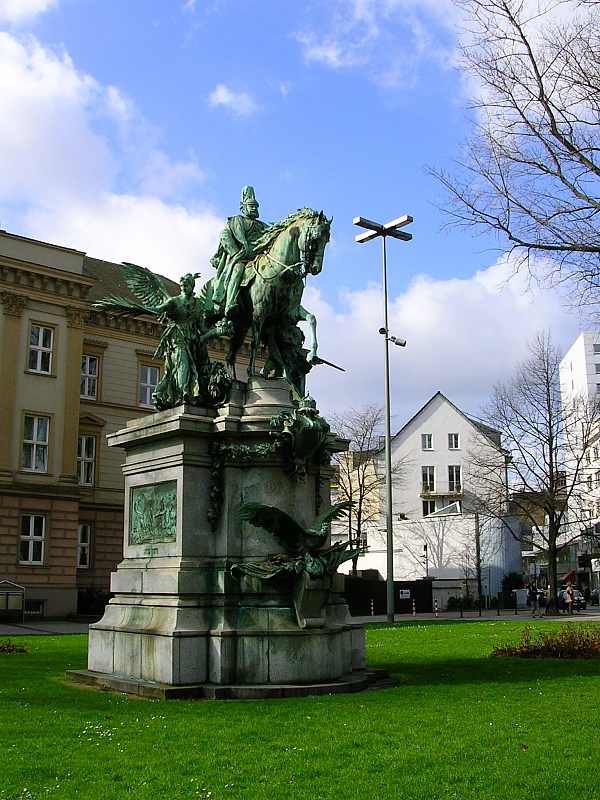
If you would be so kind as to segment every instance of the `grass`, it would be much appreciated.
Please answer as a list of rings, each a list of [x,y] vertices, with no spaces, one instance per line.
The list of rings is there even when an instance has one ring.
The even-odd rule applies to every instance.
[[[402,681],[398,687],[377,692],[274,701],[174,702],[149,701],[73,687],[62,682],[64,669],[85,667],[86,637],[23,637],[30,652],[0,655],[0,800],[74,798],[96,800],[201,798],[205,800],[295,798],[338,800],[476,798],[499,800],[543,796],[545,800],[573,798],[599,799],[597,721],[600,710],[600,662],[489,657],[494,643],[518,640],[525,623],[514,621],[412,624],[368,629],[367,652],[370,665],[386,668]],[[537,622],[534,628],[547,631],[555,623]],[[565,728],[572,734],[566,744]]]

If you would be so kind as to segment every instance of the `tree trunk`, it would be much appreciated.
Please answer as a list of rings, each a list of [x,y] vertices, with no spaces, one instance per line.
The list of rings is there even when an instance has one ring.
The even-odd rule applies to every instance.
[[[557,596],[558,588],[557,559],[556,537],[551,534],[549,538],[548,557],[548,564],[550,595],[548,605],[548,610],[552,613],[557,613],[558,609],[558,600]]]

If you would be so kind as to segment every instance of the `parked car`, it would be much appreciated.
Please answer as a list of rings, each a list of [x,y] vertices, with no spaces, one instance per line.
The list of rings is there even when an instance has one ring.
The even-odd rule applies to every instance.
[[[585,610],[587,605],[585,598],[581,591],[577,589],[573,589],[573,610]],[[566,590],[560,590],[558,593],[558,604],[559,610],[567,610],[568,608]]]

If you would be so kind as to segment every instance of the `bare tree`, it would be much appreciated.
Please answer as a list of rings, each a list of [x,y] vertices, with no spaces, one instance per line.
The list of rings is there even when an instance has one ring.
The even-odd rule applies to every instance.
[[[467,143],[465,159],[458,162],[454,174],[432,169],[449,193],[448,211],[458,223],[496,232],[510,243],[517,257],[516,267],[533,267],[532,254],[543,254],[555,264],[548,277],[569,283],[580,302],[597,303],[600,272],[600,1],[588,0],[454,0],[464,11],[466,20],[461,43],[461,65],[477,96],[473,104],[475,132]]]
[[[347,535],[352,547],[363,547],[367,528],[380,520],[381,512],[380,492],[385,483],[385,476],[379,466],[381,446],[381,431],[383,420],[383,410],[375,406],[366,406],[328,417],[332,428],[341,437],[349,441],[349,451],[334,455],[337,483],[337,501],[352,501],[352,506],[346,517]],[[397,464],[393,466],[393,475],[399,475],[403,465]],[[353,559],[353,572],[356,572],[357,559]]]
[[[486,421],[501,433],[503,445],[509,453],[510,499],[511,508],[530,528],[535,542],[547,554],[551,602],[556,605],[557,584],[557,559],[559,552],[584,535],[590,524],[590,497],[586,469],[586,454],[597,436],[600,419],[598,406],[574,395],[568,403],[561,404],[559,377],[560,354],[546,335],[539,335],[531,345],[527,359],[517,368],[512,379],[496,386],[485,413]],[[480,494],[481,511],[505,519],[507,507],[506,484],[500,477],[495,463],[491,463],[485,451],[474,449],[469,455],[471,471],[483,490]],[[517,538],[523,538],[522,529],[512,526],[511,533]]]

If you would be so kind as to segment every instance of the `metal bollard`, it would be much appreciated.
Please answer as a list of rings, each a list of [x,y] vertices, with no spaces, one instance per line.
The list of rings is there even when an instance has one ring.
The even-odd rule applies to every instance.
[[[515,595],[515,615],[518,615],[518,600],[516,594]]]
[[[374,616],[374,600],[372,597],[370,600],[370,615],[373,616]]]
[[[412,615],[413,617],[416,616],[416,602],[414,598],[413,597],[412,604]]]
[[[497,615],[499,618],[500,614],[500,602],[498,599],[497,604]]]
[[[434,615],[437,619],[438,615],[438,603],[437,599],[434,599]]]
[[[462,618],[464,617],[463,608],[463,604],[461,599],[460,606],[460,618]]]

